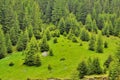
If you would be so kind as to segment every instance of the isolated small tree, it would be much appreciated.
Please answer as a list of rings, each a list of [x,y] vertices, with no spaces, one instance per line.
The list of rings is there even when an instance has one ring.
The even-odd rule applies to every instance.
[[[84,78],[84,77],[87,73],[87,67],[85,62],[83,60],[78,66],[77,71],[78,69],[79,75],[79,77],[80,79]]]
[[[58,43],[57,38],[54,38],[53,43]]]
[[[95,37],[92,33],[91,38],[89,42],[89,50],[90,50],[94,51],[95,49]]]
[[[6,34],[6,43],[7,53],[12,53],[12,42],[11,42],[9,34]]]
[[[103,42],[102,35],[100,33],[98,36],[97,43],[96,52],[99,53],[103,53]]]
[[[46,35],[44,35],[41,43],[40,44],[40,50],[41,52],[48,51],[49,51],[49,44],[48,46]]]
[[[50,49],[49,52],[49,56],[54,56],[52,49]]]
[[[108,44],[106,40],[104,43],[104,48],[108,48]]]
[[[4,58],[7,54],[5,41],[5,38],[2,28],[1,24],[0,26],[0,59]]]

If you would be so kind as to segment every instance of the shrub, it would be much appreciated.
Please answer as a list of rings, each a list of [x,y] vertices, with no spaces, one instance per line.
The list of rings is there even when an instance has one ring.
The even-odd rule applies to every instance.
[[[67,60],[65,58],[61,58],[60,61],[62,61]]]
[[[56,37],[53,41],[53,43],[58,43],[57,39]]]
[[[51,71],[52,69],[51,65],[48,65],[48,70]]]
[[[72,42],[76,42],[77,43],[78,42],[75,36],[72,38]]]
[[[52,49],[49,51],[49,55],[51,56],[54,56]]]
[[[14,64],[15,63],[11,62],[10,61],[9,66],[14,66]]]

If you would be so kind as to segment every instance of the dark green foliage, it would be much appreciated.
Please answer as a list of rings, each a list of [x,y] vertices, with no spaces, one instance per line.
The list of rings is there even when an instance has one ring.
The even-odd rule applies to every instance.
[[[12,47],[12,45],[9,34],[6,34],[6,43],[7,53],[12,53],[13,52]]]
[[[36,55],[35,57],[35,61],[34,65],[38,67],[41,66],[41,63],[39,55]]]
[[[49,29],[47,29],[45,33],[48,41],[51,39],[51,35]]]
[[[92,65],[93,63],[93,73],[96,74],[101,74],[102,72],[102,68],[100,67],[100,63],[98,58],[96,58],[94,59]]]
[[[77,43],[78,41],[76,37],[74,35],[72,38],[72,42],[73,42]]]
[[[83,60],[78,66],[77,71],[78,69],[79,75],[80,80],[81,79],[84,78],[84,77],[87,73],[87,66],[85,62]]]
[[[84,28],[81,33],[80,39],[83,41],[89,41],[89,35],[88,31]]]
[[[49,56],[54,56],[53,51],[51,48],[49,51]]]
[[[104,43],[104,48],[108,48],[108,44],[106,40]]]
[[[18,51],[22,51],[25,50],[28,42],[29,38],[27,30],[25,32],[21,32],[21,34],[18,41],[17,45],[17,49]]]
[[[120,26],[119,22],[120,24],[120,19],[119,17],[116,21],[114,30],[114,34],[115,36],[119,36],[120,34],[120,27],[118,26]]]
[[[3,32],[1,28],[3,27],[0,25],[0,59],[4,58],[6,55],[7,51],[6,50],[5,37]]]
[[[57,38],[54,38],[53,43],[58,43]]]
[[[89,50],[90,50],[94,51],[95,49],[95,40],[96,42],[95,37],[92,33],[91,38],[89,42]]]
[[[91,75],[95,73],[94,72],[93,61],[90,57],[87,62],[87,75]]]
[[[100,34],[99,33],[97,41],[96,52],[99,53],[103,53],[103,44],[102,35]]]
[[[109,68],[110,64],[113,60],[112,56],[110,54],[107,59],[104,63],[104,66],[107,68]]]
[[[40,58],[39,55],[35,54],[39,51],[38,48],[37,42],[35,37],[33,36],[30,41],[28,45],[27,46],[26,50],[25,51],[25,56],[26,54],[24,64],[28,66],[40,66],[41,64]]]
[[[48,51],[49,51],[49,45],[48,45],[46,36],[44,34],[44,36],[41,43],[40,44],[40,50],[41,52]]]
[[[58,27],[59,25],[60,34],[63,34],[65,31],[65,23],[64,18],[60,18],[62,19],[59,21]]]

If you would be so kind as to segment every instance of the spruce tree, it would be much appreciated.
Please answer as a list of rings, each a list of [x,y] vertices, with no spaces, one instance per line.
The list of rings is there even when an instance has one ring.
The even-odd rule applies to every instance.
[[[77,71],[78,69],[79,75],[79,77],[80,79],[84,78],[84,77],[87,73],[87,67],[85,62],[83,60],[78,66]]]
[[[0,26],[0,59],[4,58],[7,54],[5,41],[5,38],[2,28],[1,24]]]
[[[25,32],[21,32],[17,45],[17,49],[18,51],[22,51],[26,49],[27,44],[29,40],[29,36],[27,30]]]
[[[95,37],[93,33],[91,36],[91,38],[89,42],[89,50],[90,50],[94,51],[95,49]]]
[[[11,42],[9,34],[6,34],[6,39],[5,37],[6,43],[7,54],[8,53],[12,53],[13,52],[12,47],[12,42]]]
[[[94,68],[93,73],[96,74],[101,74],[102,72],[102,68],[100,67],[100,63],[98,58],[95,58],[93,61],[93,70]]]
[[[89,41],[89,32],[84,28],[83,27],[80,38],[82,41]]]
[[[46,35],[44,35],[41,43],[40,44],[40,50],[41,52],[48,51],[49,51],[49,44],[48,46]]]
[[[61,18],[58,25],[59,26],[60,34],[62,34],[62,36],[65,31],[65,23],[64,18]]]
[[[37,42],[35,37],[33,36],[27,46],[26,50],[25,51],[25,56],[26,54],[24,64],[30,66],[40,66],[41,64],[41,62],[38,54],[37,56],[36,53],[37,53],[39,49],[38,48]]]
[[[100,33],[98,36],[96,48],[96,52],[99,53],[103,53],[103,42],[102,35]]]

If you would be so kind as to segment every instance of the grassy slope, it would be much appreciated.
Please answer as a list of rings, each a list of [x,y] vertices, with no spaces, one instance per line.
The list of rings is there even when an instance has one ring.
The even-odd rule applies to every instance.
[[[26,80],[26,78],[41,78],[45,79],[50,77],[65,78],[69,78],[76,72],[76,68],[79,62],[83,60],[85,60],[89,57],[99,57],[102,65],[105,60],[106,60],[107,56],[114,53],[116,49],[116,43],[118,40],[119,39],[114,37],[106,38],[107,37],[103,38],[109,43],[109,48],[104,50],[104,53],[100,54],[88,50],[88,44],[87,42],[83,42],[83,46],[79,46],[79,43],[73,43],[69,40],[68,40],[62,36],[58,39],[58,43],[57,44],[53,44],[53,40],[49,41],[50,47],[51,47],[53,51],[55,56],[51,57],[50,56],[46,57],[41,57],[42,62],[42,66],[40,67],[29,67],[22,65],[24,57],[22,54],[23,53],[15,53],[1,60],[0,61],[0,78],[2,78],[2,80]],[[50,72],[48,71],[47,66],[50,64],[52,66],[53,70]],[[16,64],[12,67],[9,67],[8,65],[11,61],[15,63]],[[63,61],[60,61],[60,58],[64,58],[63,57],[67,60]]]

